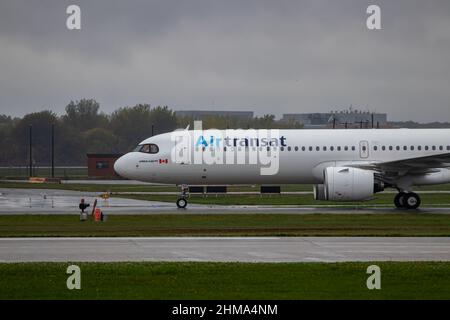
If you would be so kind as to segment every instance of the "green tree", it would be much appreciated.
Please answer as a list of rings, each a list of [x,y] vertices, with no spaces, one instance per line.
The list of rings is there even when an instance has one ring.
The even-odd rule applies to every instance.
[[[13,165],[15,156],[14,149],[13,131],[14,127],[18,120],[19,119],[13,119],[12,117],[4,115],[0,115],[0,150],[2,150],[0,153],[0,165]]]
[[[92,128],[105,127],[108,125],[108,119],[106,115],[99,112],[99,103],[93,99],[82,99],[76,102],[72,101],[65,108],[66,113],[63,117],[63,121],[65,125],[69,125],[78,130],[82,132]]]
[[[177,128],[177,122],[176,117],[174,112],[166,106],[163,107],[159,106],[158,107],[151,109],[151,113],[150,115],[152,123],[154,126],[154,134],[158,134],[172,131]]]
[[[119,139],[110,130],[102,128],[94,128],[89,130],[88,130],[83,133],[83,137],[85,142],[86,149],[85,150],[86,153],[118,153],[118,143]]]
[[[128,151],[139,142],[151,135],[151,128],[152,122],[150,110],[150,105],[146,104],[140,104],[133,107],[126,107],[120,108],[111,114],[110,125],[111,131],[119,138],[118,149],[122,152]]]
[[[154,134],[158,134],[171,131],[176,128],[176,119],[174,113],[167,107],[159,107],[152,109],[149,104],[139,104],[133,107],[124,107],[112,112],[110,125],[111,131],[119,138],[118,148],[122,153],[130,150],[135,147],[138,143],[152,135],[152,125],[153,127]]]
[[[50,161],[51,124],[58,122],[56,115],[51,111],[47,110],[44,111],[28,114],[21,119],[14,128],[12,133],[15,142],[12,147],[14,155],[14,160],[17,165],[24,165],[28,164],[29,146],[29,126],[32,125],[33,153],[33,160],[36,165],[48,165]]]
[[[87,161],[86,156],[86,141],[82,138],[82,134],[76,129],[63,123],[62,121],[58,121],[55,126],[55,162],[57,166],[86,165]]]

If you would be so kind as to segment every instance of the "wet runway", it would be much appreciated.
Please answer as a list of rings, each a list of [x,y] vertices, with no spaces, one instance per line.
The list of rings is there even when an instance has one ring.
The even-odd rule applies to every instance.
[[[78,206],[82,197],[83,199],[92,206],[87,209],[89,213],[96,198],[98,202],[97,206],[107,213],[130,213],[147,212],[153,207],[163,210],[165,208],[176,209],[176,205],[164,202],[152,202],[140,200],[117,198],[102,199],[100,192],[88,192],[64,190],[40,189],[24,189],[0,188],[0,214],[16,214],[20,213],[25,214],[79,214]]]
[[[170,261],[261,262],[333,262],[356,261],[450,261],[450,237],[285,237],[281,238],[275,237],[188,237],[160,238],[6,238],[0,239],[0,262],[26,262],[41,261],[62,262],[93,261],[105,262],[120,261]]]
[[[178,209],[175,204],[176,195],[173,202],[164,202],[137,200],[112,197],[106,200],[101,198],[99,192],[87,192],[63,190],[39,189],[24,189],[0,188],[0,214],[4,215],[25,214],[79,214],[78,204],[82,197],[92,206],[94,199],[98,199],[98,206],[107,214],[167,214],[171,213],[186,214],[216,214],[271,213],[308,214],[319,213],[342,214],[365,214],[388,213],[397,214],[402,211],[389,207],[382,206],[378,207],[326,205],[308,206],[298,206],[280,205],[276,206],[266,205],[206,205],[189,203],[187,209]],[[419,210],[407,212],[450,214],[450,208],[438,207],[428,208],[424,207]]]

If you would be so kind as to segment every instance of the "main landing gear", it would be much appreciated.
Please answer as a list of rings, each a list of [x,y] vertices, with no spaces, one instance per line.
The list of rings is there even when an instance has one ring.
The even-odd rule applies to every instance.
[[[404,192],[402,191],[397,194],[394,199],[394,203],[397,208],[402,209],[416,209],[420,206],[421,202],[419,195],[413,192]]]
[[[189,195],[189,193],[188,195],[189,190],[188,186],[184,185],[182,185],[181,188],[181,192],[179,197],[176,202],[176,204],[179,209],[183,209],[186,208],[187,204],[188,204],[187,199]]]

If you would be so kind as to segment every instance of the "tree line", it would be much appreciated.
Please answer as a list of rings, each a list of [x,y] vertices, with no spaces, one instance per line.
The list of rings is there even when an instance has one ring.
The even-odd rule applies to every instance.
[[[93,99],[82,99],[78,101],[72,101],[66,106],[64,115],[59,116],[50,110],[31,113],[19,118],[15,118],[5,115],[0,115],[0,166],[27,166],[29,159],[29,128],[32,127],[33,148],[32,153],[34,166],[45,166],[50,164],[51,158],[51,129],[53,124],[55,135],[55,165],[60,166],[86,165],[86,153],[124,153],[130,151],[141,141],[153,134],[158,134],[172,131],[177,128],[184,128],[189,125],[193,128],[193,119],[189,117],[177,117],[175,112],[167,106],[152,107],[148,104],[140,104],[129,107],[122,107],[109,114],[100,111],[100,104]],[[242,119],[235,117],[213,116],[203,119],[203,128],[231,129],[244,128],[302,128],[299,123],[283,123],[275,120],[275,115],[266,115],[262,117],[255,117],[251,119]]]

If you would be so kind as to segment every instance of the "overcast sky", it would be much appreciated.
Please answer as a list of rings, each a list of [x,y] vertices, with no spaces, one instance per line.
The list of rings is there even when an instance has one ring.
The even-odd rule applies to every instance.
[[[388,113],[389,120],[450,121],[450,0],[412,1],[358,1],[242,0],[114,1],[110,0],[78,1],[44,0],[36,1],[0,0],[0,113],[18,116],[48,108],[61,115],[69,101],[92,97],[100,102],[102,110],[108,113],[119,107],[145,103],[170,106],[174,109],[205,109],[254,110],[257,115],[302,112],[325,112],[343,109],[351,105],[355,108]],[[81,8],[81,30],[67,30],[66,25],[66,7],[77,3]],[[367,30],[366,25],[368,4],[380,5],[382,30]]]

